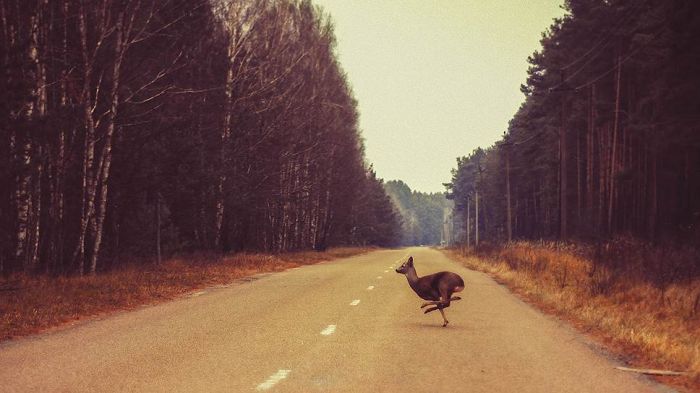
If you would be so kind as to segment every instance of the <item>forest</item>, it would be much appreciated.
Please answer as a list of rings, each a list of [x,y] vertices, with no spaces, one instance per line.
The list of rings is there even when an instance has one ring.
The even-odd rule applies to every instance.
[[[440,245],[442,241],[447,242],[448,233],[444,233],[445,227],[446,212],[450,212],[452,204],[446,199],[444,193],[428,193],[412,191],[408,185],[400,180],[392,180],[385,183],[385,188],[399,214],[401,221],[401,231],[400,244],[408,246],[413,245]]]
[[[366,161],[358,126],[357,102],[334,52],[335,39],[331,19],[307,0],[212,1],[208,0],[103,0],[91,2],[76,0],[0,0],[0,158],[0,272],[60,275],[92,274],[119,266],[124,256],[158,259],[178,253],[199,252],[323,250],[334,245],[392,245],[400,240],[400,220],[380,180]]]
[[[518,239],[576,240],[597,243],[620,237],[629,237],[653,244],[700,245],[700,78],[697,65],[700,54],[700,3],[689,0],[644,0],[636,1],[566,0],[565,16],[556,20],[542,36],[542,49],[530,56],[527,82],[520,87],[526,98],[500,140],[488,148],[479,148],[459,159],[447,187],[448,197],[455,202],[455,218],[464,242],[470,245],[485,241],[496,243]]]
[[[686,371],[691,378],[670,381],[695,392],[700,384],[698,333],[700,326],[700,112],[700,74],[697,67],[700,56],[700,2],[693,0],[566,0],[563,15],[542,34],[541,48],[530,56],[526,83],[520,86],[525,98],[498,142],[459,157],[450,182],[446,184],[448,198],[454,201],[455,234],[461,246],[450,252],[471,268],[489,273],[534,304],[599,339],[623,357],[632,356],[647,368]]]

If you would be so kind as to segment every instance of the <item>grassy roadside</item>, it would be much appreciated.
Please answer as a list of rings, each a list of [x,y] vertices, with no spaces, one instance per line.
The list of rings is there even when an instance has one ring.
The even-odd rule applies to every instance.
[[[700,279],[686,279],[660,287],[630,271],[616,270],[595,263],[575,246],[565,246],[552,243],[534,243],[519,242],[481,252],[478,256],[464,250],[456,249],[446,250],[450,257],[461,262],[469,268],[487,273],[541,309],[570,321],[576,327],[602,340],[612,351],[622,355],[638,367],[674,370],[689,372],[688,376],[658,378],[664,382],[694,391],[700,391],[700,312],[698,304],[700,297]]]
[[[372,248],[336,248],[321,252],[298,252],[272,255],[264,254],[241,253],[218,258],[202,257],[173,258],[159,265],[132,266],[91,277],[35,277],[17,276],[4,279],[0,278],[0,341],[31,334],[78,319],[118,310],[131,309],[140,305],[172,299],[199,288],[213,285],[229,283],[233,280],[258,273],[279,271],[291,268],[369,252]]]

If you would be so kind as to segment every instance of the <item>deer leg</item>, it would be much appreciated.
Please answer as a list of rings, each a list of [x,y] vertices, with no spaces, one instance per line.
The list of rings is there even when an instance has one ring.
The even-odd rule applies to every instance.
[[[435,306],[428,309],[424,311],[424,314],[426,314],[433,311],[438,310],[440,311],[444,321],[443,326],[444,327],[446,327],[449,322],[446,318],[444,311],[443,310],[448,306],[438,305],[440,306]]]
[[[439,308],[439,312],[440,311],[444,321],[443,326],[444,327],[446,327],[447,326],[449,322],[446,318],[445,314],[443,310],[443,308]]]
[[[427,314],[428,313],[439,309],[439,307],[435,306],[436,307],[432,307],[424,311],[424,314]]]
[[[441,304],[437,305],[438,308],[442,316],[444,322],[442,326],[445,327],[447,326],[449,322],[446,317],[445,315],[444,308],[450,307],[450,303],[452,299],[453,300],[451,292],[446,291],[441,293]]]
[[[444,304],[443,301],[439,300],[441,301],[432,301],[423,303],[423,305],[421,305],[421,309],[422,308],[432,305],[435,305]],[[454,297],[450,298],[450,302],[451,301],[461,300],[461,297]]]

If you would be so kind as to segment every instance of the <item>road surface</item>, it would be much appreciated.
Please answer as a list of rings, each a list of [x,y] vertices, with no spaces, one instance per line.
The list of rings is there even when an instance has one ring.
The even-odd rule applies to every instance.
[[[200,291],[182,299],[79,324],[45,334],[0,344],[0,391],[9,392],[389,392],[665,392],[672,391],[643,377],[615,370],[616,363],[593,348],[569,328],[527,305],[482,273],[467,270],[435,250],[424,248],[382,251],[263,276],[228,286]],[[467,288],[446,312],[450,325],[444,329],[439,311],[424,315],[419,308],[422,301],[410,290],[405,277],[394,272],[401,258],[413,254],[418,275],[449,269],[463,276]]]

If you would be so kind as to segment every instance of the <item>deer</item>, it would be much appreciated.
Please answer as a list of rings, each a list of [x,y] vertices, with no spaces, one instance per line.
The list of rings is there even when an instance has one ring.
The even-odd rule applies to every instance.
[[[457,274],[452,272],[444,271],[422,277],[418,277],[417,273],[413,264],[413,257],[409,256],[408,260],[395,270],[396,272],[405,275],[408,281],[409,285],[419,297],[428,301],[421,305],[421,309],[432,306],[424,311],[424,314],[437,310],[439,310],[444,321],[442,327],[447,327],[449,322],[445,315],[444,309],[450,306],[451,301],[462,300],[459,296],[452,297],[453,293],[462,291],[464,288],[464,280]]]

